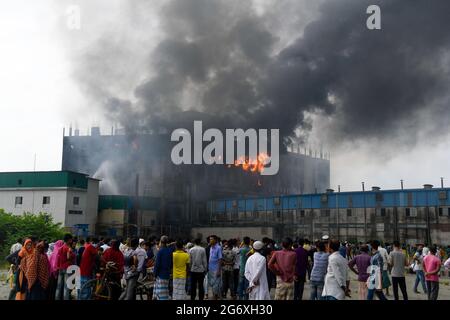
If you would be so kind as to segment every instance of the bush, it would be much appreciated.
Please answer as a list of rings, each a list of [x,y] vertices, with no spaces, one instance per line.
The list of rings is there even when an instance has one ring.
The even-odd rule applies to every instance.
[[[2,261],[9,254],[10,246],[16,242],[18,238],[36,237],[38,239],[50,242],[63,237],[64,233],[64,229],[62,228],[60,223],[54,223],[52,216],[46,213],[41,213],[37,214],[27,213],[23,215],[14,215],[9,213],[5,213],[4,210],[0,209],[0,252]]]

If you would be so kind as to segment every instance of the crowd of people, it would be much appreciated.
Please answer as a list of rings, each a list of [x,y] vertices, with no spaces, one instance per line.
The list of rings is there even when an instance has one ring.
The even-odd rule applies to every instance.
[[[408,299],[405,272],[416,273],[413,291],[418,294],[419,283],[429,300],[437,300],[439,293],[439,279],[443,271],[450,268],[450,248],[423,245],[411,246],[401,246],[399,242],[381,245],[377,240],[354,244],[331,239],[327,235],[312,243],[306,239],[285,238],[279,244],[266,237],[260,241],[248,238],[223,240],[214,235],[209,236],[203,244],[200,238],[193,241],[172,240],[165,236],[159,238],[153,237],[147,240],[135,238],[125,240],[97,238],[77,239],[67,233],[63,239],[50,243],[31,237],[24,240],[20,239],[11,247],[10,255],[6,258],[11,265],[10,274],[10,300],[89,300],[92,294],[84,285],[108,265],[115,266],[110,278],[117,284],[112,290],[112,300],[136,300],[136,288],[139,280],[151,273],[154,279],[152,300],[204,300],[208,299],[271,300],[271,289],[275,290],[274,300],[302,300],[306,283],[310,288],[309,300],[342,300],[351,296],[350,283],[350,272],[357,274],[358,288],[358,299],[371,301],[375,296],[381,300],[386,300],[392,285],[395,300],[399,300],[399,288],[404,300]],[[69,275],[68,268],[74,265],[79,266],[80,288],[71,289],[67,282]]]

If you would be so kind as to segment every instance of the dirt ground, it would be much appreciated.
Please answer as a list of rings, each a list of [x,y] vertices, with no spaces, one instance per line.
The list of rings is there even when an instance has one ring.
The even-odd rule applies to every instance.
[[[411,300],[426,300],[427,298],[426,294],[422,293],[418,294],[413,293],[413,286],[415,278],[415,275],[411,274],[408,274],[406,280],[407,285],[408,297]],[[450,277],[446,276],[442,276],[440,280],[439,300],[450,300]],[[6,282],[7,270],[0,270],[0,300],[5,300],[8,298],[9,290],[9,286]],[[351,293],[352,298],[345,298],[352,300],[358,300],[358,282],[356,281],[356,277],[352,272],[351,276],[352,280],[350,283]],[[305,288],[303,296],[304,299],[309,299],[310,290],[309,287],[309,283],[305,284]],[[394,300],[392,286],[389,291],[390,295],[387,299]],[[272,299],[276,291],[272,288],[271,293]],[[421,286],[419,284],[419,291],[422,292]],[[401,293],[399,293],[401,300],[402,298]]]

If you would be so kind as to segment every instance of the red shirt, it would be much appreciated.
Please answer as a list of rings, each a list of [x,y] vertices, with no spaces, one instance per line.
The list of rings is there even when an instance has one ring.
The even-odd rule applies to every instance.
[[[122,275],[124,271],[124,257],[123,253],[119,250],[115,250],[112,248],[108,248],[104,253],[102,258],[103,258],[105,264],[110,261],[115,263],[116,264],[118,269],[117,269],[120,274]]]
[[[430,272],[435,270],[438,269],[438,273],[441,265],[441,262],[439,258],[430,253],[428,255],[424,257],[423,261],[424,271],[426,272]],[[439,273],[431,275],[425,275],[425,280],[428,281],[439,282]]]
[[[76,256],[73,251],[71,247],[70,247],[66,244],[64,244],[64,245],[60,250],[58,253],[58,260],[57,267],[58,265],[58,270],[67,270],[67,268],[71,265],[73,265],[76,258]]]
[[[93,270],[95,265],[97,254],[97,249],[91,244],[87,244],[83,253],[82,256],[80,267],[80,275],[89,277],[93,275]]]
[[[269,263],[269,268],[281,277],[282,281],[290,283],[294,281],[294,275],[295,277],[297,254],[292,250],[286,250],[282,249],[284,250],[274,252],[272,257]]]

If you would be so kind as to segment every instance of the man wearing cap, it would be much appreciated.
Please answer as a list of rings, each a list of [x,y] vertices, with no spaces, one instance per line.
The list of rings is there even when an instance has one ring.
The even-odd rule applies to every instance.
[[[257,241],[253,243],[254,254],[252,254],[247,260],[245,267],[245,277],[249,282],[249,286],[247,290],[249,293],[249,300],[270,300],[270,295],[269,288],[266,275],[267,270],[266,267],[266,258],[262,256],[260,252],[264,246],[261,241]]]

